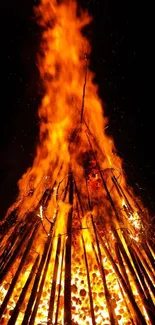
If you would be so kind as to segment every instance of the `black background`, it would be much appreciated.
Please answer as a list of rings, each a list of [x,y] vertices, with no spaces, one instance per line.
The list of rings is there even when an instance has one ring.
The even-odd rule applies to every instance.
[[[104,103],[105,113],[109,118],[108,133],[114,137],[115,142],[118,153],[124,159],[124,167],[130,184],[132,184],[137,194],[141,196],[145,204],[151,212],[155,211],[154,197],[155,181],[154,117],[153,82],[153,63],[151,47],[153,43],[152,29],[151,9],[148,4],[129,1],[97,0],[79,0],[80,5],[88,9],[94,19],[87,31],[88,36],[92,44],[91,67],[96,72],[96,81],[99,85],[99,94]],[[39,46],[41,32],[40,27],[36,24],[33,13],[34,0],[14,0],[0,4],[1,18],[0,22],[1,40],[1,86],[0,145],[1,149],[0,166],[0,218],[4,217],[4,212],[17,195],[17,188],[16,183],[21,176],[32,163],[34,157],[37,140],[38,130],[37,110],[41,97],[39,74],[36,64],[36,56]]]

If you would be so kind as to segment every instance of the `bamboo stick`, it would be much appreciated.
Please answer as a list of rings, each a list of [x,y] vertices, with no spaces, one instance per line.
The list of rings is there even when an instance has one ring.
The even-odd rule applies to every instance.
[[[65,245],[63,245],[62,254],[61,263],[60,274],[59,281],[58,296],[57,305],[56,312],[55,321],[55,325],[57,325],[58,321],[59,305],[60,301],[61,285],[62,275],[63,267],[64,257],[65,249]],[[51,325],[50,323],[49,325]]]
[[[144,293],[148,300],[148,308],[152,311],[154,316],[155,316],[155,306],[149,291],[150,288],[150,290],[153,294],[154,296],[155,290],[155,289],[144,268],[139,257],[138,257],[133,248],[132,252],[135,259],[137,263],[139,275],[140,277],[140,281],[142,282],[143,288]],[[148,288],[149,286],[149,290]],[[153,292],[152,290],[153,288]]]
[[[115,323],[115,312],[112,308],[111,303],[111,296],[107,286],[105,274],[102,262],[102,258],[101,251],[97,235],[96,229],[93,218],[92,213],[91,215],[91,219],[94,233],[95,237],[95,240],[97,247],[99,257],[99,261],[97,258],[97,261],[99,266],[100,272],[102,279],[105,295],[106,302],[109,314],[110,320],[111,325],[115,325],[116,321]]]
[[[92,325],[96,325],[95,317],[94,312],[93,301],[91,287],[90,281],[89,268],[87,259],[87,255],[84,241],[83,237],[81,234],[83,247],[84,252],[84,256],[86,268],[87,277],[88,287],[89,294],[90,308],[91,315],[92,321]]]
[[[60,236],[58,237],[57,246],[55,260],[54,268],[53,272],[53,276],[51,289],[49,305],[48,316],[48,325],[52,324],[53,313],[54,309],[54,302],[56,286],[58,270],[59,262],[60,251],[61,245],[61,238]]]
[[[120,283],[118,279],[118,284],[123,298],[125,303],[126,308],[128,312],[132,325],[136,324],[135,323],[134,319],[133,318],[130,310],[130,306],[128,306],[125,295],[122,288]]]
[[[112,310],[111,301],[111,295],[108,288],[106,281],[106,279],[105,274],[103,266],[101,259],[101,253],[100,246],[98,250],[99,255],[99,259],[96,253],[95,248],[93,244],[92,242],[92,244],[93,250],[96,257],[96,259],[100,272],[102,279],[103,285],[105,296],[106,303],[109,315],[110,320],[110,324],[113,325],[115,325],[116,324],[115,319],[115,313],[113,309]]]
[[[22,322],[22,325],[27,325],[29,322],[29,320],[33,306],[35,302],[38,288],[39,283],[41,276],[41,275],[44,265],[48,252],[51,239],[51,235],[50,237],[49,235],[44,246],[44,248],[40,263],[38,269],[37,274],[36,274],[34,282],[31,293],[27,306],[25,313],[24,318]],[[52,231],[52,227],[51,225],[51,229]]]
[[[133,212],[133,209],[124,191],[121,186],[118,182],[115,176],[113,176],[112,179],[116,187],[118,188],[125,200],[131,213]]]
[[[50,242],[48,251],[47,255],[44,269],[40,284],[39,289],[37,293],[37,294],[34,307],[32,313],[31,317],[30,318],[29,325],[34,325],[37,312],[38,308],[42,293],[44,284],[45,282],[46,277],[48,268],[49,266],[53,244],[53,242]]]
[[[140,206],[131,193],[127,187],[126,186],[126,190],[128,194],[132,199],[139,210],[140,212],[141,210],[141,214],[143,212]]]
[[[118,182],[116,182],[116,177],[115,176],[111,176],[113,177],[111,178],[115,186],[118,193],[121,198],[123,197],[122,193],[118,185]]]
[[[1,306],[0,311],[0,318],[2,317],[3,313],[4,313],[7,306],[7,304],[11,296],[17,282],[20,274],[25,262],[26,262],[26,257],[27,257],[30,250],[35,237],[35,234],[37,227],[35,226],[33,231],[31,235],[25,250],[19,265],[17,270],[13,278],[8,291]]]
[[[11,234],[7,240],[7,241],[3,250],[3,252],[0,257],[1,258],[0,267],[0,271],[1,273],[3,269],[11,254],[18,241],[18,238],[21,234],[22,236],[22,229],[20,228],[20,224],[22,222],[19,222],[19,224],[16,225],[15,229],[12,234]]]
[[[114,270],[118,278],[119,279],[124,291],[127,295],[130,302],[135,315],[136,319],[138,325],[147,325],[147,324],[144,317],[141,312],[135,301],[132,291],[129,290],[124,279],[121,274],[110,253],[103,241],[103,240],[98,231],[97,229],[98,237],[99,235],[99,240],[104,250],[106,255],[111,263]]]
[[[69,178],[69,187],[70,185],[69,192],[69,202],[71,206],[71,208],[68,214],[67,229],[66,249],[65,258],[65,272],[64,291],[64,324],[71,325],[71,254],[72,234],[72,222],[73,202],[73,180],[72,173],[70,173]]]
[[[126,284],[130,290],[132,290],[129,279],[128,280],[128,276],[123,262],[119,247],[119,244],[117,243],[116,242],[115,247],[116,256],[118,260],[121,273],[126,283]]]
[[[147,266],[150,272],[154,282],[155,280],[154,269],[155,265],[155,261],[154,257],[153,257],[149,247],[147,243],[148,242],[143,242],[142,245],[142,249],[144,249],[146,255],[149,260],[150,264],[151,264],[152,270],[151,269],[149,265],[148,264],[147,262]],[[144,262],[146,265],[146,260]]]
[[[4,281],[5,277],[10,269],[12,265],[15,261],[18,256],[20,255],[21,251],[23,248],[23,246],[26,240],[28,235],[29,235],[29,231],[30,231],[28,227],[24,232],[20,240],[19,241],[17,246],[12,255],[7,263],[5,267],[2,271],[0,275],[0,284]]]
[[[11,316],[7,325],[15,325],[16,323],[17,318],[20,311],[21,306],[24,300],[30,284],[35,274],[35,272],[37,268],[39,260],[39,254],[36,259],[34,264],[33,265],[29,276],[25,284],[18,300],[12,314],[11,315]]]
[[[152,321],[152,315],[148,308],[148,302],[146,297],[144,297],[144,294],[142,289],[141,284],[139,281],[139,278],[137,276],[137,270],[135,265],[135,269],[134,269],[128,256],[116,231],[113,229],[114,234],[116,239],[117,239],[120,245],[119,246],[120,249],[125,261],[127,265],[137,290],[141,300],[146,310],[147,310],[148,316],[150,320],[151,324],[153,324]],[[132,261],[133,259],[133,257],[131,252],[129,243],[127,242],[128,250],[130,254]],[[125,239],[127,240],[127,238]],[[136,269],[136,273],[135,271]],[[134,261],[135,263],[135,260]]]

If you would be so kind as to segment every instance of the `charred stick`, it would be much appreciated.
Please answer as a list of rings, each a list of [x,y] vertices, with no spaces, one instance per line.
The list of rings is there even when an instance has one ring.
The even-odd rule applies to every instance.
[[[126,283],[126,284],[130,290],[132,290],[131,287],[130,282],[128,278],[124,264],[122,258],[119,247],[119,245],[117,242],[115,245],[116,258],[117,257],[119,264],[122,276],[123,276]]]
[[[71,280],[71,254],[72,234],[72,223],[73,203],[73,180],[72,173],[70,173],[69,178],[69,187],[70,185],[69,192],[69,202],[71,206],[71,208],[68,214],[67,229],[66,249],[65,258],[65,272],[64,291],[64,324],[71,325]]]
[[[129,202],[127,197],[125,193],[124,192],[124,191],[121,186],[118,182],[115,176],[114,177],[113,175],[112,180],[117,188],[117,190],[118,188],[124,198],[127,204],[130,211],[133,212],[133,208],[131,207],[130,202]]]
[[[57,246],[55,260],[53,275],[51,290],[50,297],[49,307],[48,314],[48,325],[51,325],[52,323],[53,314],[54,308],[54,303],[56,287],[57,277],[58,272],[59,260],[61,244],[61,237],[59,237],[57,242]]]
[[[82,242],[83,246],[84,256],[86,268],[87,277],[88,287],[89,296],[90,304],[90,309],[92,321],[92,325],[96,325],[95,317],[94,312],[93,302],[92,293],[90,281],[89,268],[87,258],[86,250],[84,241],[83,236],[81,236],[82,238]]]
[[[142,243],[142,246],[148,259],[149,259],[149,261],[152,267],[152,271],[150,268],[150,270],[154,278],[154,282],[155,280],[154,274],[155,262],[155,258],[153,256],[149,246],[147,242],[143,242],[145,243]],[[153,274],[152,272],[153,269]]]
[[[39,260],[39,255],[38,255],[33,266],[32,267],[30,274],[25,284],[18,300],[11,316],[9,320],[8,325],[15,325],[16,323],[17,318],[20,311],[20,309],[25,298],[26,294],[28,290],[28,288],[35,274],[35,272],[37,268]]]
[[[20,234],[22,237],[23,233],[23,230],[22,232],[23,228],[22,230],[21,228],[19,232],[20,222],[16,227],[13,233],[8,239],[5,245],[5,248],[2,255],[1,255],[0,272],[2,271],[7,262],[11,255],[13,251],[16,246],[17,244],[18,246],[18,241]],[[26,232],[26,229],[25,230]]]
[[[130,272],[131,276],[139,294],[140,298],[142,302],[145,307],[145,308],[148,312],[148,318],[149,316],[151,323],[152,321],[152,317],[151,313],[148,309],[148,302],[146,297],[144,297],[144,294],[141,285],[137,276],[138,275],[138,271],[136,267],[136,262],[131,251],[129,243],[128,244],[128,248],[130,255],[135,267],[135,269],[134,269],[128,256],[126,252],[116,231],[114,229],[114,232],[115,236],[118,241],[120,245],[119,246],[120,250],[125,261]],[[136,269],[136,273],[135,271]],[[151,324],[153,324],[152,322]]]
[[[94,232],[96,245],[97,245],[97,249],[99,257],[99,260],[96,255],[96,261],[97,260],[100,271],[100,272],[102,279],[105,294],[105,298],[109,314],[110,320],[111,325],[115,325],[115,315],[116,317],[114,310],[112,309],[111,302],[111,295],[108,289],[106,281],[106,278],[103,265],[102,262],[102,256],[100,247],[97,234],[96,229],[93,218],[92,214],[91,217],[91,219]],[[95,256],[96,254],[95,250],[94,245],[93,245]]]
[[[135,315],[136,319],[138,325],[147,325],[147,324],[144,317],[141,312],[134,298],[132,291],[130,291],[126,284],[126,283],[120,272],[109,251],[103,241],[103,240],[98,231],[99,240],[104,250],[106,255],[111,263],[116,275],[117,275],[118,279],[119,279],[124,291],[127,295],[130,302]]]
[[[61,282],[63,267],[64,257],[65,247],[63,246],[62,254],[61,263],[60,274],[59,281],[58,296],[57,305],[56,312],[55,321],[55,325],[57,325],[58,321],[59,306],[60,300],[61,286]]]
[[[123,197],[122,193],[118,185],[118,184],[117,180],[115,176],[111,176],[113,177],[111,178],[115,186],[118,193],[121,198]]]
[[[50,261],[53,243],[50,243],[48,252],[46,260],[44,269],[41,281],[38,292],[37,291],[37,295],[35,303],[31,317],[29,323],[29,325],[34,325],[37,312],[38,308],[42,293],[44,284],[45,282],[46,277],[48,268],[49,267],[49,263]]]
[[[5,277],[10,269],[12,265],[15,261],[18,256],[20,255],[21,251],[23,248],[23,246],[27,238],[28,235],[29,237],[29,232],[30,232],[29,228],[27,229],[26,230],[18,243],[18,244],[12,255],[10,259],[3,270],[2,271],[0,275],[0,283],[2,283]]]
[[[101,259],[101,253],[100,246],[98,250],[99,255],[99,259],[98,257],[94,246],[92,242],[92,244],[93,250],[96,258],[102,279],[103,285],[105,296],[106,303],[109,315],[110,321],[110,323],[111,325],[115,325],[116,324],[115,319],[115,315],[113,315],[114,311],[112,308],[111,303],[111,295],[108,289],[108,286],[107,286],[105,274],[103,266]]]
[[[36,274],[34,282],[31,293],[27,306],[24,317],[23,322],[22,320],[22,325],[27,325],[29,323],[29,319],[31,314],[32,309],[36,299],[38,287],[42,272],[45,262],[49,249],[50,244],[51,240],[51,236],[48,236],[47,240],[45,244],[44,249],[40,263],[38,269],[37,274]],[[52,230],[52,225],[51,228]]]
[[[120,283],[118,279],[118,284],[123,298],[125,303],[126,308],[128,312],[132,325],[136,324],[135,323],[133,318],[129,307],[128,306],[125,295],[122,288]]]
[[[155,306],[149,291],[148,287],[149,285],[150,291],[152,291],[153,288],[153,296],[155,292],[155,289],[142,264],[140,260],[136,254],[134,250],[132,252],[137,264],[137,268],[139,273],[140,281],[142,282],[143,288],[144,293],[148,300],[148,307],[151,311],[152,310],[154,317],[155,315]],[[150,287],[151,284],[151,289]],[[148,285],[147,287],[147,283]],[[149,282],[149,284],[148,283]]]
[[[155,297],[155,289],[153,283],[155,283],[154,276],[154,275],[151,271],[151,274],[148,269],[148,264],[144,263],[144,260],[141,255],[138,249],[136,248],[138,247],[133,247],[133,249],[136,253],[137,257],[138,255],[140,267],[143,271],[144,275],[145,273],[145,278],[149,286],[151,291],[152,291],[152,292]],[[149,272],[149,277],[148,275]],[[148,274],[147,272],[148,270]],[[153,278],[152,276],[153,274]],[[150,278],[151,276],[151,280]]]
[[[20,274],[25,262],[26,262],[26,257],[27,257],[32,245],[35,235],[35,234],[37,227],[35,227],[28,242],[28,243],[23,255],[17,270],[10,285],[9,289],[5,297],[0,309],[0,318],[2,317],[3,313],[4,313],[7,306],[7,304],[11,296],[15,286],[18,280]]]
[[[132,199],[139,210],[141,212],[143,212],[140,206],[137,201],[136,199],[135,201],[135,199],[127,187],[126,186],[126,190],[128,194]]]
[[[150,323],[153,325],[154,323],[154,314],[152,310],[154,303],[152,306],[151,300],[152,302],[151,296],[150,298],[149,292],[143,277],[143,274],[142,274],[136,259],[130,247],[130,254],[131,256],[136,269],[136,271],[140,280],[140,284],[143,289],[140,294],[140,297],[142,301],[144,306],[145,306],[146,311],[150,320]]]
[[[134,264],[135,268],[133,266],[128,255],[127,254],[122,243],[118,234],[116,230],[113,227],[113,232],[116,239],[119,245],[119,248],[121,252],[125,262],[127,265],[134,282],[140,296],[143,302],[143,292],[141,286],[141,285],[137,276],[137,272],[136,267]],[[132,260],[133,261],[132,257],[132,253],[130,248],[130,244],[129,244],[127,236],[124,236],[124,240],[126,241],[128,248],[128,250]],[[135,271],[136,269],[136,273]]]

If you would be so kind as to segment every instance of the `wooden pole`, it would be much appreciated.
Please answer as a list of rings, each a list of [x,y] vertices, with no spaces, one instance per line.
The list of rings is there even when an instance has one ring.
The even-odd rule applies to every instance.
[[[82,241],[84,253],[84,256],[86,268],[87,277],[88,287],[89,296],[90,306],[90,310],[91,314],[92,322],[93,325],[96,325],[94,310],[93,302],[92,293],[90,281],[89,268],[87,259],[87,255],[84,241],[83,236],[80,237],[82,237]]]
[[[60,251],[61,247],[61,238],[60,236],[58,237],[57,246],[55,260],[54,268],[53,272],[53,276],[51,289],[49,305],[48,316],[48,325],[51,325],[52,323],[53,314],[54,308],[54,304],[55,294],[57,278],[59,262]]]
[[[47,257],[44,259],[46,259],[42,277],[40,275],[41,279],[41,280],[37,294],[34,307],[32,313],[31,317],[30,318],[29,325],[34,325],[36,316],[38,309],[39,304],[41,297],[47,273],[47,271],[49,266],[50,258],[51,258],[52,246],[53,242],[50,241],[49,246],[48,252],[47,253]]]
[[[133,310],[136,317],[137,324],[140,325],[147,325],[147,324],[144,317],[141,312],[138,306],[137,305],[133,295],[132,291],[130,291],[126,284],[126,283],[119,270],[111,255],[104,242],[97,229],[98,237],[99,235],[99,240],[103,248],[106,255],[111,263],[112,266],[114,270],[116,275],[120,281],[121,285],[122,285],[123,289],[127,295],[130,302]]]
[[[16,259],[20,254],[26,241],[28,236],[29,236],[30,230],[31,229],[27,228],[26,231],[24,231],[23,235],[22,235],[20,240],[19,240],[18,244],[15,249],[12,255],[7,263],[5,267],[2,271],[0,275],[0,285],[3,282],[8,272],[12,266],[13,264],[16,260]]]
[[[45,244],[43,253],[41,259],[36,276],[35,277],[35,278],[31,293],[27,306],[25,313],[24,318],[22,322],[22,325],[28,325],[32,309],[33,309],[34,304],[36,300],[37,293],[38,287],[41,277],[42,272],[45,262],[49,249],[50,244],[51,240],[51,235],[49,235],[47,239]],[[51,224],[51,230],[52,232],[53,227]]]
[[[30,284],[34,276],[38,265],[39,259],[39,255],[38,255],[33,266],[32,267],[30,274],[25,284],[18,300],[12,314],[11,315],[11,316],[7,325],[15,325],[16,323],[17,318],[20,311],[20,309],[24,300]]]
[[[61,262],[61,267],[60,272],[59,283],[58,294],[58,298],[56,312],[55,321],[55,325],[59,324],[58,323],[58,319],[59,307],[60,300],[61,286],[62,275],[63,267],[64,258],[65,246],[63,245],[62,253]]]
[[[0,319],[4,313],[7,306],[9,300],[11,296],[17,282],[20,274],[25,262],[26,262],[26,259],[30,250],[35,237],[36,229],[37,231],[37,226],[35,226],[33,231],[31,235],[25,250],[19,265],[17,270],[13,278],[8,291],[1,306],[0,311]]]
[[[71,206],[71,208],[68,214],[67,229],[66,247],[65,260],[65,272],[64,291],[64,324],[67,325],[71,325],[72,320],[70,319],[72,318],[71,315],[71,255],[72,235],[72,223],[73,203],[73,180],[72,173],[70,173],[69,178],[69,187],[70,185],[69,192],[69,203]]]

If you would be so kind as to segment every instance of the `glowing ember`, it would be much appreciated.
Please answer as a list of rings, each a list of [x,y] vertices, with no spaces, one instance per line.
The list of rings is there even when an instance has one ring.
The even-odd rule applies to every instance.
[[[127,187],[120,158],[114,154],[115,150],[113,141],[104,132],[107,122],[103,115],[103,109],[97,93],[97,87],[93,82],[94,75],[88,70],[88,57],[90,50],[90,45],[83,35],[82,30],[91,20],[88,14],[80,10],[74,0],[70,1],[42,0],[40,5],[35,9],[39,24],[43,27],[42,39],[38,61],[39,70],[43,81],[45,93],[39,110],[40,126],[40,139],[33,164],[19,181],[19,196],[15,204],[9,209],[4,222],[1,238],[0,285],[0,297],[1,301],[0,320],[0,325],[39,325],[43,324],[84,325],[154,325],[155,313],[154,245],[151,225],[146,209],[138,202],[131,189]],[[5,232],[5,225],[9,223],[10,229]]]

